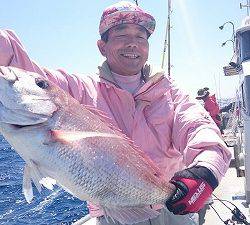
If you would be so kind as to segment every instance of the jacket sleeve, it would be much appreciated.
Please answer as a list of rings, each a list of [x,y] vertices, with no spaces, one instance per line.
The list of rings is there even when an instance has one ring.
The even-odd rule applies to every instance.
[[[183,154],[184,163],[189,167],[196,165],[201,165],[206,167],[214,173],[219,181],[224,176],[229,166],[231,155],[229,150],[222,139],[220,131],[208,113],[197,101],[192,99],[186,94],[180,90],[170,80],[170,87],[174,108],[174,115],[172,139],[173,139],[173,146]]]
[[[35,72],[48,79],[66,91],[76,99],[82,103],[83,97],[85,91],[84,82],[77,76],[69,74],[63,70],[50,70],[46,68],[42,68],[29,57],[26,50],[17,36],[13,31],[9,30],[0,30],[0,66],[11,66],[26,70],[26,71]]]

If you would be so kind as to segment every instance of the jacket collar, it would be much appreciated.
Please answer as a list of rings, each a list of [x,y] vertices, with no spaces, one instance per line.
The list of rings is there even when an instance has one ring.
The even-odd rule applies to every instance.
[[[145,82],[145,84],[140,88],[136,94],[137,95],[148,90],[149,88],[164,78],[164,71],[161,69],[154,67],[150,66],[150,64],[145,64],[142,70],[142,75]],[[114,79],[111,71],[107,62],[108,61],[104,61],[101,66],[98,67],[99,71],[99,76],[102,81],[103,82],[111,86],[115,86],[120,88],[119,86]]]

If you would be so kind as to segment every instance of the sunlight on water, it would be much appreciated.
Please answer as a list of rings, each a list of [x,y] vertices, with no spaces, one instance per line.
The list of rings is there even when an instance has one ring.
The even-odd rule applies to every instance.
[[[6,216],[12,213],[14,210],[11,209],[9,210],[5,213],[1,215],[0,216],[0,220],[4,218]]]
[[[56,187],[54,191],[48,190],[44,188],[40,195],[34,186],[34,198],[30,204],[27,203],[22,192],[22,181],[24,162],[19,156],[0,135],[0,225],[29,225],[33,224],[44,225],[52,225],[65,224],[69,225],[73,222],[81,218],[88,213],[86,206],[86,202],[83,202],[75,198],[60,188]]]
[[[31,212],[41,211],[42,210],[49,204],[53,202],[55,198],[57,198],[60,192],[60,189],[59,189],[55,191],[48,196],[41,202],[40,201],[39,205],[32,209],[31,208]]]

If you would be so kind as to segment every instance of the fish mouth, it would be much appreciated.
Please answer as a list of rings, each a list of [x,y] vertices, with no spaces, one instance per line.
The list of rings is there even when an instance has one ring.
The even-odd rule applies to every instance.
[[[39,126],[48,121],[48,120],[51,116],[49,115],[37,114],[27,111],[19,109],[13,109],[5,107],[1,100],[0,101],[0,123],[3,123],[10,126],[15,129],[19,129],[31,127],[35,126]]]
[[[12,127],[12,129],[18,130],[26,128],[32,128],[42,126],[44,126],[47,122],[49,120],[45,119],[44,120],[40,120],[35,122],[33,120],[32,123],[19,123],[12,121],[0,121],[0,123],[5,124],[8,126]]]
[[[23,125],[15,124],[5,123],[5,124],[4,128],[5,126],[9,127],[10,130],[21,132],[30,131],[28,130],[36,129],[40,127],[44,127],[45,125],[44,121],[43,123],[32,124],[28,125]]]
[[[30,127],[37,126],[42,124],[44,123],[40,123],[36,124],[24,125],[13,124],[9,124],[12,125],[14,128],[19,129]]]

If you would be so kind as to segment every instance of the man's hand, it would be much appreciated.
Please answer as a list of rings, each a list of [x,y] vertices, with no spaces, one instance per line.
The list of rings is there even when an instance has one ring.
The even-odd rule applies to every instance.
[[[205,167],[199,166],[194,167],[190,168],[177,172],[170,181],[170,182],[176,186],[176,190],[172,196],[165,203],[169,211],[173,212],[173,214],[180,215],[197,212],[203,207],[205,203],[211,195],[214,189],[218,186],[218,182],[216,178],[210,170]]]

